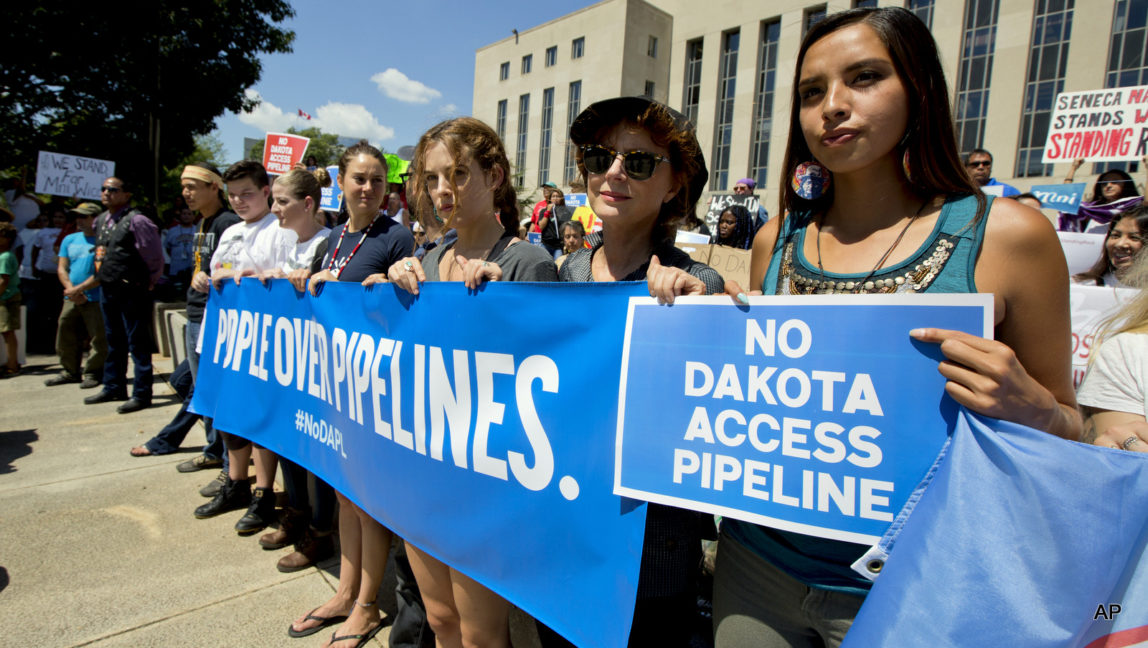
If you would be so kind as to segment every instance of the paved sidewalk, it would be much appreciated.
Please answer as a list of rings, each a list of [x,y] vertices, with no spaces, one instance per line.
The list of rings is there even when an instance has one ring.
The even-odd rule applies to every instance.
[[[275,570],[275,561],[290,550],[262,551],[256,536],[241,538],[231,528],[242,512],[228,513],[209,520],[194,520],[193,509],[206,501],[196,491],[215,476],[213,472],[177,473],[175,465],[195,455],[204,440],[201,426],[189,434],[183,452],[161,457],[132,458],[127,450],[148,440],[178,411],[177,397],[159,377],[171,372],[170,362],[156,355],[155,406],[126,416],[115,413],[118,402],[84,406],[82,398],[96,392],[69,385],[46,388],[42,381],[59,370],[53,357],[31,355],[23,375],[0,381],[0,622],[6,646],[318,646],[329,634],[291,640],[285,633],[291,619],[329,598],[337,584],[337,558],[317,568],[286,575]],[[517,610],[511,620],[515,645],[522,648],[537,644],[529,619]],[[393,581],[389,570],[379,602],[385,614],[394,612]],[[387,646],[387,628],[371,644]]]

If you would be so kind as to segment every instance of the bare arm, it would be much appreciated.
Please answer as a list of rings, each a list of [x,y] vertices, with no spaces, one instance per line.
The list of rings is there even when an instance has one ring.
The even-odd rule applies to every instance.
[[[1071,440],[1079,439],[1082,427],[1071,378],[1071,337],[1067,271],[1064,257],[1053,227],[1042,215],[1013,201],[998,200],[993,203],[975,276],[978,292],[995,294],[996,341],[932,329],[914,331],[914,338],[940,343],[947,360],[940,365],[941,372],[949,380],[945,390],[958,402],[982,414],[1016,422]]]

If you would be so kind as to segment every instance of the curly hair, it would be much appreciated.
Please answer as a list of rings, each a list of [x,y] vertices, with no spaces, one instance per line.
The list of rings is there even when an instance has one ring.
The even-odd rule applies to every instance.
[[[445,146],[457,166],[466,166],[471,160],[475,161],[484,172],[491,172],[496,166],[502,170],[503,181],[494,190],[494,207],[506,232],[513,235],[518,233],[518,210],[517,195],[510,181],[510,164],[503,144],[495,131],[486,123],[471,117],[460,117],[440,122],[424,133],[417,143],[412,166],[413,198],[410,202],[415,206],[417,214],[433,213],[433,202],[426,188],[426,175],[425,156],[428,149],[437,142]],[[452,192],[457,196],[458,189],[452,176],[449,180]],[[449,220],[445,225],[450,228]]]

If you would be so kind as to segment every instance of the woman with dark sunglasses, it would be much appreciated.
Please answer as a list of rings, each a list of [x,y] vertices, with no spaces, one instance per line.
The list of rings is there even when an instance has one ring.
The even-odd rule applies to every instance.
[[[1138,192],[1133,178],[1125,171],[1118,169],[1111,169],[1099,175],[1088,199],[1082,201],[1076,214],[1059,213],[1058,230],[1065,231],[1107,233],[1111,228],[1112,223],[1125,211],[1141,204],[1143,198]],[[1082,158],[1074,160],[1064,180],[1065,183],[1072,183],[1076,172],[1086,161]],[[1148,156],[1141,160],[1143,167],[1148,170]]]
[[[643,98],[615,98],[592,104],[572,123],[570,139],[576,146],[576,161],[586,182],[589,205],[602,223],[602,241],[590,249],[577,250],[569,255],[559,271],[560,281],[648,281],[650,295],[670,304],[676,296],[710,294],[722,291],[723,279],[714,269],[695,261],[673,245],[678,223],[694,211],[709,174],[692,126],[682,115],[663,105]],[[702,535],[714,537],[712,516],[649,503],[634,619],[629,642],[631,646],[689,646],[696,605],[695,572],[700,560]],[[565,645],[554,632],[538,624],[544,646]]]

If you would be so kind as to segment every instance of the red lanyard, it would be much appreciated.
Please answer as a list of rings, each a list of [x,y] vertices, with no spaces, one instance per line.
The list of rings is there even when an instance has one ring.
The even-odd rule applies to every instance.
[[[341,274],[342,270],[349,264],[373,227],[378,218],[378,212],[364,231],[361,237],[344,261],[336,268],[337,257],[345,234],[350,223],[345,224],[341,232],[335,249],[332,254],[328,269],[338,278]]]

